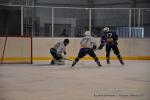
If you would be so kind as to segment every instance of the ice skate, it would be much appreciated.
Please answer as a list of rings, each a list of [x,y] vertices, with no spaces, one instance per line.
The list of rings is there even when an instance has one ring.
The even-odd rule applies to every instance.
[[[71,66],[72,69],[76,64],[77,62],[75,60]]]
[[[110,64],[110,62],[111,61],[107,60],[107,64]]]
[[[52,59],[50,63],[52,65],[56,64],[54,63],[54,59]]]
[[[122,65],[124,65],[126,64],[122,61],[124,60],[119,60]]]
[[[99,61],[96,61],[96,62],[99,67],[103,67],[102,66]]]

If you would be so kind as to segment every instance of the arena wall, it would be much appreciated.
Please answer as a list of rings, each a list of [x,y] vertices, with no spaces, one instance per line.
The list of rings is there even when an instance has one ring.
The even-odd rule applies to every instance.
[[[124,59],[131,60],[129,59],[136,60],[150,60],[150,39],[145,39],[147,38],[142,39],[132,38],[120,38],[118,42],[119,43],[118,46],[120,50],[121,54],[122,55]],[[34,60],[48,60],[52,57],[50,56],[49,49],[54,46],[53,45],[59,41],[63,41],[64,38],[33,38],[33,56]],[[70,44],[68,45],[66,49],[67,53],[67,57],[71,58],[69,59],[76,57],[80,48],[80,42],[81,38],[70,38]],[[101,50],[96,51],[97,56],[101,59],[105,59],[105,48],[104,48]],[[98,38],[96,38],[97,45],[99,46],[100,39]],[[112,51],[111,53],[112,57],[111,59],[116,59],[116,58]],[[83,59],[88,60],[92,58],[88,57],[88,56]]]
[[[141,39],[133,38],[119,38],[118,45],[119,48],[122,56],[123,56],[123,59],[130,60],[150,60],[150,39],[148,38]],[[25,40],[16,38],[16,40],[14,39],[8,39],[5,49],[4,58],[4,60],[17,60],[26,58],[26,60],[28,56],[29,58],[31,53],[30,49],[31,45],[30,42],[26,42],[29,40]],[[34,37],[33,40],[32,51],[33,57],[33,61],[44,61],[49,60],[52,58],[50,53],[49,50],[53,45],[59,41],[63,41],[64,38],[48,38],[42,37],[44,38],[38,38]],[[68,58],[73,59],[77,56],[80,48],[80,42],[81,38],[68,38],[70,39],[70,43],[67,47],[66,49]],[[99,50],[95,51],[99,59],[105,59],[105,48],[101,49],[103,50]],[[1,56],[0,61],[2,58],[4,43],[4,38],[1,38],[0,41],[0,54]],[[111,59],[116,59],[116,56],[111,51]],[[98,38],[96,38],[97,45],[99,46],[100,39]],[[92,59],[88,56],[84,57],[84,60],[88,60]]]

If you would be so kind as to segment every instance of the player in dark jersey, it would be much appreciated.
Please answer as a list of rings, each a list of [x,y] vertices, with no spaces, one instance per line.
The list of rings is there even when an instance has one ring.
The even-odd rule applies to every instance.
[[[117,45],[118,45],[117,40],[118,42],[118,36],[115,32],[111,32],[108,27],[105,27],[104,30],[103,28],[104,34],[101,38],[101,43],[99,47],[99,49],[102,49],[106,44],[106,56],[107,64],[110,64],[110,60],[109,62],[110,57],[110,53],[111,49],[113,50],[114,54],[116,54],[117,57],[121,64],[124,65],[124,63],[120,54],[120,52]]]

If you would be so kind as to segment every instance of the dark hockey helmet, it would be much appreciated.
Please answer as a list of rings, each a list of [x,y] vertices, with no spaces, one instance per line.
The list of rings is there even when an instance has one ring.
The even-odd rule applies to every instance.
[[[69,44],[69,39],[64,39],[64,45],[67,46],[65,45]]]

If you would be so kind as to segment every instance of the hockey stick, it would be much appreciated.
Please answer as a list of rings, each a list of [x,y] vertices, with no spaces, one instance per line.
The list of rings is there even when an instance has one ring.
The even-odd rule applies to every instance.
[[[72,61],[74,61],[67,58],[64,58],[64,60]]]
[[[94,48],[94,52],[101,50],[103,49],[96,48],[95,50]]]
[[[75,60],[67,59],[69,58],[64,58],[64,60],[67,60],[73,62]],[[83,61],[84,60],[80,60],[83,62],[77,62],[82,65],[84,64]]]

